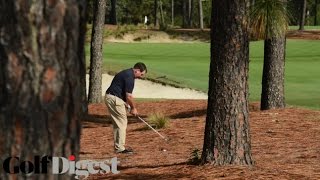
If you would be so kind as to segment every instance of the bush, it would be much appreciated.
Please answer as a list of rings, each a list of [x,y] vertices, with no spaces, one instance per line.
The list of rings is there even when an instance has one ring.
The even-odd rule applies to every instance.
[[[148,116],[148,121],[153,128],[158,129],[164,128],[168,126],[169,124],[169,118],[162,113],[158,112],[154,113]]]
[[[198,148],[194,148],[196,149],[192,149],[194,150],[191,152],[189,160],[188,159],[188,164],[195,165],[199,165],[201,162],[201,154],[199,149]]]

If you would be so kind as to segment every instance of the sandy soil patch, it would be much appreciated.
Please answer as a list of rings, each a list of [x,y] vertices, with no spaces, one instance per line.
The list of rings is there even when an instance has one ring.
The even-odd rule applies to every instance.
[[[194,40],[191,37],[187,36],[184,37],[186,38],[176,38],[178,37],[173,38],[167,33],[163,31],[150,30],[146,30],[142,29],[135,32],[125,34],[120,38],[113,37],[109,37],[104,40],[107,42],[111,42],[128,43],[139,42],[158,43],[175,43],[200,42],[195,40],[193,41],[190,40]]]
[[[320,30],[307,30],[301,31],[295,30],[291,30],[287,32],[287,38],[294,39],[303,39],[316,40],[320,40]]]
[[[207,94],[202,92],[184,88],[176,88],[174,87],[161,85],[153,82],[139,79],[136,79],[135,84],[134,92],[133,93],[134,97],[139,98],[152,98],[173,99],[207,99]],[[103,74],[102,77],[102,95],[104,96],[105,93],[107,89],[111,83],[113,78],[113,76],[107,74]],[[89,81],[89,77],[88,74],[86,78],[87,80],[87,93],[88,91]]]
[[[105,39],[106,42],[112,42],[131,43],[135,42],[162,43],[183,43],[206,42],[210,42],[210,29],[205,29],[202,31],[198,29],[172,29],[167,31],[167,32],[150,29],[141,29],[136,31],[125,34],[120,38],[113,37],[111,36]],[[319,40],[320,38],[320,30],[306,30],[302,31],[296,30],[289,30],[286,35],[287,39],[298,39]]]

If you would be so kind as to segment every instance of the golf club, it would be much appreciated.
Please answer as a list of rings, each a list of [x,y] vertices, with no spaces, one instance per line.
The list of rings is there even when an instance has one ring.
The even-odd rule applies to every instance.
[[[150,125],[144,120],[139,116],[137,116],[139,120],[141,120],[143,122],[150,128],[155,132],[162,138],[166,141],[170,140],[166,138],[162,135]]]

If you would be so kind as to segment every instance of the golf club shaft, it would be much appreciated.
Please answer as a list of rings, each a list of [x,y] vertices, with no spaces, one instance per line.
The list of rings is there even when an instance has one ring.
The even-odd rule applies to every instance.
[[[144,120],[140,117],[138,115],[137,117],[143,122],[150,128],[159,135],[159,136],[165,140],[167,139],[162,135],[150,125]]]

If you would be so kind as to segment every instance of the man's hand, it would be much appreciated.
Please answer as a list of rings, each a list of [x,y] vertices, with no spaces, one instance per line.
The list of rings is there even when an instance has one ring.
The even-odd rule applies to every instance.
[[[131,110],[131,106],[130,105],[126,103],[125,106],[130,113]]]
[[[136,108],[132,108],[130,112],[132,115],[137,116],[138,114],[138,113]]]
[[[138,114],[137,110],[134,105],[133,101],[133,97],[131,93],[126,93],[126,97],[128,106],[132,108],[128,111],[132,114],[132,115],[137,116]]]

